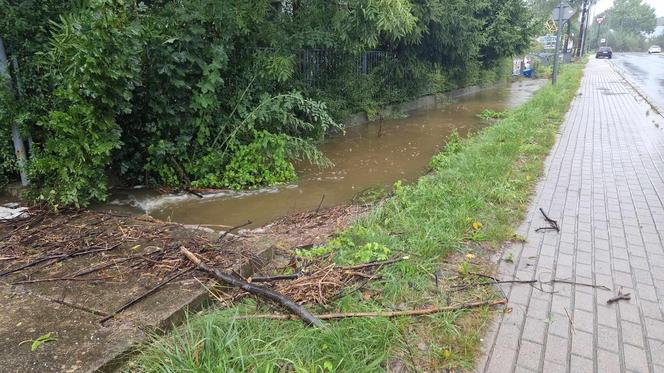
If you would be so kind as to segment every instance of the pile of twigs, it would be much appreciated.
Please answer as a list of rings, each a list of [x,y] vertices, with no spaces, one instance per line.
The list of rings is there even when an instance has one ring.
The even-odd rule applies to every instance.
[[[103,278],[111,270],[115,278],[137,272],[163,275],[191,267],[190,263],[179,254],[179,246],[188,245],[216,266],[227,268],[244,259],[242,250],[226,241],[223,246],[213,240],[177,224],[162,222],[146,216],[125,216],[101,211],[75,210],[56,213],[49,209],[33,208],[20,218],[7,221],[0,221],[0,278],[12,274],[22,274],[21,283],[56,281],[80,281]],[[71,273],[53,264],[81,257],[88,259],[85,268],[80,268]],[[36,279],[31,276],[38,271],[40,275]]]
[[[343,292],[347,292],[351,289],[353,284],[358,282],[363,285],[372,280],[378,279],[381,277],[375,274],[375,270],[380,265],[364,266],[361,268],[345,267],[337,265],[328,261],[311,264],[301,272],[299,276],[289,281],[280,281],[275,284],[275,290],[289,297],[300,304],[325,304],[334,299],[338,298]]]

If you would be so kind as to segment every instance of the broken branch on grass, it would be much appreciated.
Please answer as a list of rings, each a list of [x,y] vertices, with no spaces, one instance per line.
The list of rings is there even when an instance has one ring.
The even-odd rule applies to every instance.
[[[443,307],[432,307],[417,309],[398,311],[370,312],[331,313],[316,315],[317,318],[323,320],[348,318],[357,317],[382,317],[387,318],[405,316],[420,316],[465,309],[475,308],[485,306],[494,306],[508,303],[506,298],[501,300],[475,302]],[[258,314],[254,315],[244,315],[236,317],[236,319],[244,319],[261,318],[286,320],[293,319],[293,315],[279,314]]]
[[[382,266],[395,263],[404,260],[409,259],[407,258],[409,257],[405,256],[403,257],[395,258],[383,261],[377,261],[361,264],[351,266],[341,267],[341,269],[346,270],[354,270],[367,268],[377,266]]]
[[[324,325],[320,320],[314,316],[304,307],[296,303],[289,298],[271,289],[252,284],[242,279],[235,277],[230,274],[209,267],[190,251],[182,246],[179,251],[200,269],[212,275],[220,281],[229,285],[237,287],[247,292],[263,297],[279,304],[289,310],[307,323],[323,329]]]
[[[221,242],[227,235],[236,230],[249,225],[252,224],[252,221],[248,220],[247,222],[237,226],[232,227],[223,233],[217,240],[217,242]]]
[[[542,208],[539,208],[540,211],[549,225],[549,227],[541,227],[536,229],[535,231],[538,232],[542,230],[554,230],[558,232],[560,231],[559,225],[558,225],[557,221],[552,219],[548,216],[547,215]]]
[[[481,286],[499,284],[505,284],[509,283],[520,284],[530,284],[551,285],[555,283],[561,283],[579,286],[593,287],[594,288],[610,291],[611,289],[606,286],[572,281],[568,280],[560,279],[554,279],[547,281],[543,281],[534,279],[530,280],[520,280],[516,279],[510,280],[501,280],[495,277],[478,273],[472,272],[471,274],[482,277],[492,280],[491,282],[483,282],[472,284],[459,285],[454,287],[453,291],[459,291],[463,290],[472,286]]]

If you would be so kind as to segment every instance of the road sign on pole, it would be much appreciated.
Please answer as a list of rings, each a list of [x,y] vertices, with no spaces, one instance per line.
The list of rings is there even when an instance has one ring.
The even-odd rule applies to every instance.
[[[554,8],[552,12],[552,19],[558,23],[558,28],[556,38],[555,48],[554,55],[554,63],[552,77],[552,84],[555,85],[557,81],[559,54],[561,34],[564,23],[574,14],[574,12],[570,5],[561,0],[559,5]]]
[[[561,3],[553,9],[552,13],[552,17],[554,21],[558,22],[561,19],[566,22],[574,13],[573,9],[570,5],[566,3],[561,1]]]

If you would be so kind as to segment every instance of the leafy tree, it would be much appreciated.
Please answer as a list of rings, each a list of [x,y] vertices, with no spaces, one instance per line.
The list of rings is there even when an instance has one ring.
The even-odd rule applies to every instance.
[[[604,15],[607,19],[609,28],[621,33],[636,34],[653,32],[657,22],[654,9],[642,0],[615,0],[613,7],[607,10]]]
[[[608,44],[618,51],[633,51],[644,50],[646,46],[643,34],[653,32],[657,22],[654,9],[641,0],[615,0],[614,5],[599,16],[606,17],[606,22],[600,28],[595,24],[590,35],[597,35],[598,31],[601,30],[601,35],[595,39],[606,38]]]
[[[374,111],[380,105],[470,84],[492,81],[501,73],[503,59],[526,48],[534,26],[530,11],[520,0],[479,0],[284,0],[279,5],[271,0],[168,0],[134,1],[130,0],[22,1],[0,0],[0,31],[21,63],[20,75],[12,71],[12,78],[24,81],[25,95],[10,102],[0,116],[21,122],[24,131],[34,138],[31,169],[35,198],[56,205],[83,205],[106,198],[108,172],[114,172],[127,184],[165,185],[175,188],[246,188],[290,181],[295,178],[293,161],[304,160],[323,166],[329,163],[315,147],[329,131],[341,128],[337,121],[347,112],[357,110]],[[370,67],[362,65],[363,51],[379,49],[380,61]],[[307,60],[303,56],[304,50],[314,56]],[[6,143],[5,136],[0,130],[0,140]]]

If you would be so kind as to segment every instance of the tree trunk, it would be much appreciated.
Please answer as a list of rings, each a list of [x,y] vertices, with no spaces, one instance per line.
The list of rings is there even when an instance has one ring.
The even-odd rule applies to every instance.
[[[29,181],[26,169],[27,162],[25,146],[18,127],[15,121],[12,121],[12,139],[14,144],[14,148],[17,159],[20,175],[22,185],[25,186],[29,185]],[[2,38],[0,36],[0,75],[7,80],[7,84],[11,93],[11,77],[9,73],[9,66]]]

